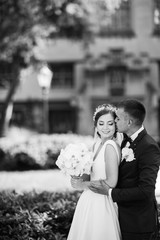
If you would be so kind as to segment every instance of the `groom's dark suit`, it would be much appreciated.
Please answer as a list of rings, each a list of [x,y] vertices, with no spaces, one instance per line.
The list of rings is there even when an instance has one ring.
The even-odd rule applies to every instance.
[[[156,221],[155,194],[155,187],[157,175],[159,169],[160,161],[160,150],[156,142],[147,134],[146,130],[141,131],[138,136],[131,144],[130,147],[131,149],[132,147],[135,158],[136,159],[132,161],[128,161],[124,160],[120,163],[119,170],[119,174],[118,183],[116,188],[112,189],[112,195],[113,201],[117,202],[119,211],[119,218],[121,230],[122,232],[137,233],[142,234],[140,233],[154,232],[156,228]]]

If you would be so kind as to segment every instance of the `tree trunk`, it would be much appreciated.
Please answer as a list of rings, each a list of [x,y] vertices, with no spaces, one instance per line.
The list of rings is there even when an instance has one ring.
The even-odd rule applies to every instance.
[[[13,105],[13,97],[15,93],[19,83],[19,74],[17,73],[18,74],[14,75],[15,77],[11,80],[11,84],[5,99],[4,102],[2,109],[1,116],[2,116],[0,122],[0,137],[4,137],[5,136],[8,129],[10,120],[12,115]]]

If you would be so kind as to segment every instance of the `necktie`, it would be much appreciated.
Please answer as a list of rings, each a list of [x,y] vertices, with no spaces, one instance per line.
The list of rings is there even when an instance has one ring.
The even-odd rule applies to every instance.
[[[121,149],[124,148],[127,142],[132,143],[132,141],[130,137],[128,137],[125,133],[124,138],[121,144]]]

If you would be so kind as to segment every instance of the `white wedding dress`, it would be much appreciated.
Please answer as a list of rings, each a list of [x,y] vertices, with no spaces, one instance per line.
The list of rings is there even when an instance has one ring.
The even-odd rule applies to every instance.
[[[121,238],[120,229],[118,220],[118,216],[117,205],[112,200],[109,196],[99,194],[95,193],[90,190],[84,190],[78,201],[67,240],[120,240]],[[93,166],[91,174],[91,180],[106,179],[105,167],[104,154],[106,144],[111,144],[115,149],[117,153],[119,161],[120,161],[120,157],[116,143],[112,140],[107,140],[96,157]],[[95,154],[98,148],[99,144],[100,143],[96,143],[94,153]]]

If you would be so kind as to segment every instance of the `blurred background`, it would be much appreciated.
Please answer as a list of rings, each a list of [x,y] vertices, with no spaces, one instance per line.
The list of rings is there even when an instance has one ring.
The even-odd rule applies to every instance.
[[[109,102],[116,104],[123,98],[135,98],[143,102],[147,109],[147,114],[145,125],[151,135],[158,141],[160,132],[160,101],[159,97],[160,87],[160,0],[87,0],[57,0],[16,1],[8,1],[0,0],[0,15],[0,121],[1,136],[5,136],[7,130],[12,127],[25,128],[40,133],[75,133],[84,135],[93,134],[93,126],[92,117],[95,107],[100,104]]]
[[[74,191],[70,184],[70,178],[62,174],[58,169],[55,163],[60,152],[68,143],[76,143],[83,142],[91,149],[93,142],[93,111],[99,104],[112,103],[116,105],[121,100],[125,98],[135,98],[145,105],[147,112],[145,123],[148,132],[160,145],[160,0],[11,0],[0,0],[0,224],[1,240],[15,239],[20,240],[37,239],[50,240],[66,240],[77,201],[81,193]],[[156,187],[156,197],[158,204],[158,216],[160,220],[160,173],[159,171]]]
[[[0,0],[0,158],[0,171],[12,171],[56,168],[55,163],[61,148],[71,141],[84,141],[91,147],[94,128],[92,118],[94,109],[100,104],[107,103],[117,104],[122,98],[136,98],[144,104],[147,110],[145,126],[154,139],[159,143],[160,129],[160,0],[57,0],[34,0],[8,1]]]

